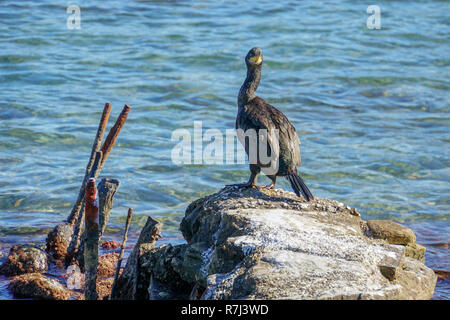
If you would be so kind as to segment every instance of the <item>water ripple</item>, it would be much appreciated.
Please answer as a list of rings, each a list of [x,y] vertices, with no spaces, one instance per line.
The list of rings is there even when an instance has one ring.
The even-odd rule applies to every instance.
[[[287,114],[300,134],[302,142],[302,174],[316,195],[336,199],[359,209],[365,219],[387,218],[410,225],[417,234],[418,242],[427,247],[427,264],[437,269],[448,269],[448,249],[434,244],[448,242],[450,159],[449,69],[450,27],[444,1],[382,2],[382,30],[368,30],[365,25],[367,6],[349,1],[332,2],[264,1],[242,3],[238,1],[199,2],[135,1],[110,2],[92,1],[81,6],[81,30],[67,30],[65,6],[44,1],[4,1],[0,10],[0,173],[0,244],[7,245],[30,240],[42,241],[49,229],[67,216],[77,193],[104,102],[113,104],[112,123],[125,102],[134,107],[102,174],[120,179],[121,184],[112,213],[111,236],[119,236],[128,207],[134,207],[138,219],[132,221],[136,234],[147,213],[164,220],[167,234],[179,238],[178,225],[188,203],[227,184],[246,181],[248,174],[246,165],[175,165],[169,160],[176,141],[169,140],[174,129],[183,128],[193,132],[193,120],[203,120],[203,128],[233,129],[236,112],[236,95],[245,76],[244,56],[250,47],[259,46],[264,50],[264,68],[259,94]],[[449,285],[439,283],[435,298],[448,299]],[[3,288],[5,283],[0,278],[0,299],[9,297]],[[279,186],[288,189],[288,184],[280,178]]]

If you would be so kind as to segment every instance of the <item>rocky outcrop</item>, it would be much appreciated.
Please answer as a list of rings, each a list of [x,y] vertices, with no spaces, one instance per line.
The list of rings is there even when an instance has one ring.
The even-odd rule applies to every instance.
[[[127,263],[122,273],[118,279],[115,290],[110,299],[123,299],[127,300],[144,299],[148,297],[148,290],[151,280],[151,274],[146,274],[144,269],[141,268],[142,262],[141,263],[142,256],[150,251],[154,248],[155,243],[160,237],[161,230],[162,226],[160,222],[148,217],[146,224],[143,228],[139,237],[133,250],[128,258]]]
[[[224,299],[429,299],[433,294],[436,278],[434,272],[423,264],[423,248],[415,243],[415,235],[410,229],[391,222],[381,221],[364,222],[356,210],[336,201],[317,198],[310,202],[305,202],[290,191],[225,187],[219,192],[193,202],[188,207],[180,227],[187,244],[153,247],[141,251],[136,261],[137,267],[133,269],[148,289],[142,290],[132,298],[171,299],[179,298]],[[126,299],[131,297],[124,295],[115,298]]]
[[[39,273],[47,271],[48,267],[48,263],[47,254],[38,245],[28,244],[18,245],[12,247],[6,260],[0,267],[0,273],[5,275],[10,276],[18,275],[28,273]]]

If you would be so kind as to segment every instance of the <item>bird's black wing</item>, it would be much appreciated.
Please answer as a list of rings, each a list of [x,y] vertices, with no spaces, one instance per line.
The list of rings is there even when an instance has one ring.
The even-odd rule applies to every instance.
[[[276,143],[277,136],[274,134],[276,126],[272,119],[270,110],[264,105],[260,105],[258,100],[254,98],[246,104],[243,108],[238,111],[238,115],[236,121],[236,129],[242,129],[243,131],[248,133],[249,128],[255,130],[258,135],[258,143],[261,143],[261,135],[259,135],[261,129],[265,129],[267,133],[268,153],[275,159],[279,157],[279,143]],[[238,134],[239,140],[244,147],[247,154],[249,154],[248,143],[245,142],[245,137]]]
[[[259,97],[255,97],[249,104],[249,116],[256,125],[263,126],[269,130],[272,129],[279,129],[279,153],[282,158],[293,166],[297,167],[301,165],[300,144],[300,140],[296,132],[295,128],[288,119],[282,112]]]

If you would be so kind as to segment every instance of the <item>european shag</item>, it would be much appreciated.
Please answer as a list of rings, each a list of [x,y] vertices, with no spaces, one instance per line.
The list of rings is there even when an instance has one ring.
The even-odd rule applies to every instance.
[[[300,143],[299,138],[294,127],[283,113],[255,94],[261,78],[261,72],[263,59],[262,52],[259,48],[255,47],[250,50],[245,58],[247,69],[247,75],[245,80],[239,91],[238,100],[238,112],[236,120],[236,128],[238,135],[240,141],[243,145],[249,158],[251,175],[249,181],[241,186],[256,188],[257,176],[262,170],[273,182],[265,187],[273,189],[275,186],[277,176],[284,176],[290,183],[297,196],[301,194],[308,201],[315,199],[301,177],[298,174],[297,167],[301,166]],[[256,157],[256,161],[252,161],[249,151],[251,144],[249,136],[246,137],[238,134],[246,131],[250,129],[256,132],[257,146]],[[267,170],[270,165],[267,161],[262,161],[259,150],[262,142],[266,144],[267,154],[277,161],[276,171]],[[261,132],[266,132],[265,139]]]

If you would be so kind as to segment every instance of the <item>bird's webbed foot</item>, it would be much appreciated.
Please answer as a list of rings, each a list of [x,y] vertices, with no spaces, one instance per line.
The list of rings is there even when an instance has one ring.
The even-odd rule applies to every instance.
[[[270,190],[275,189],[276,182],[276,178],[278,177],[275,176],[268,176],[271,180],[272,181],[271,184],[264,186],[265,189],[269,189]]]
[[[252,172],[252,173],[247,183],[236,184],[230,185],[225,185],[228,186],[235,186],[241,188],[249,188],[256,189],[260,190],[260,187],[257,186],[257,173]]]
[[[262,188],[252,183],[248,182],[246,183],[242,183],[236,184],[224,185],[227,187],[231,187],[246,188],[258,189]]]

